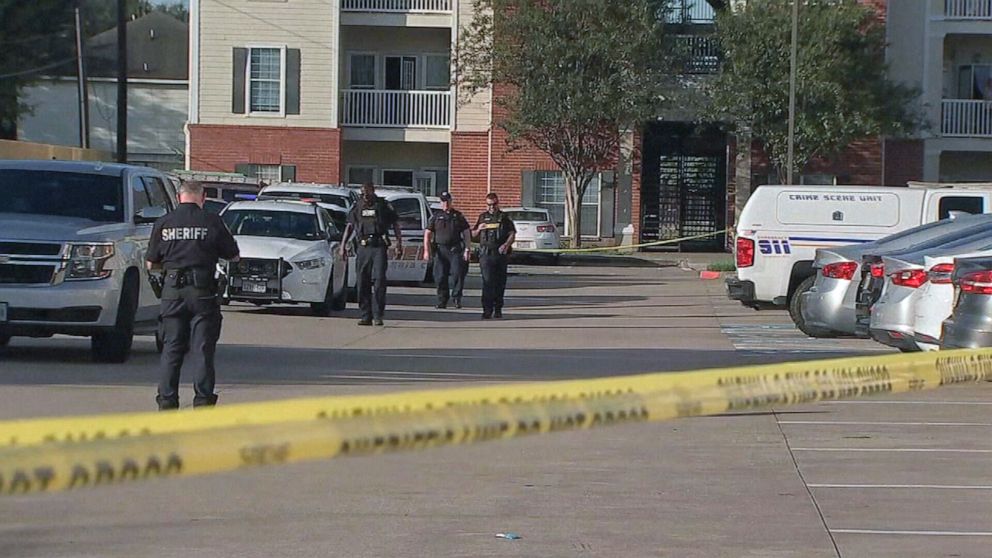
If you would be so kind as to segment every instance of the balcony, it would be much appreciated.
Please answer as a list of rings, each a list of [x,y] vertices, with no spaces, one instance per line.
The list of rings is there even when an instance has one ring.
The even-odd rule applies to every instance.
[[[677,0],[668,4],[665,16],[666,22],[670,24],[694,25],[705,24],[712,24],[715,20],[715,11],[706,0]]]
[[[452,10],[451,5],[453,0],[342,0],[342,12],[396,13],[450,14]]]
[[[708,35],[676,35],[674,38],[677,51],[684,59],[686,74],[712,74],[717,72],[719,68],[720,56],[719,42],[716,37]]]
[[[976,20],[985,20],[992,19],[992,0],[944,0],[944,16],[949,19]]]
[[[941,134],[945,137],[965,137],[992,138],[992,101],[972,100],[952,100],[944,99],[942,104]]]
[[[451,91],[413,91],[367,90],[350,89],[342,91],[340,122],[342,126],[377,128],[411,128],[444,129],[450,128],[451,114]]]

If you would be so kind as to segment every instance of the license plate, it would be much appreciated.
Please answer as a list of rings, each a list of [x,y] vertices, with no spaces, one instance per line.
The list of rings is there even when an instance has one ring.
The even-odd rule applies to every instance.
[[[534,248],[534,242],[530,241],[518,241],[515,246],[519,249],[525,249]]]
[[[7,322],[8,320],[8,303],[4,302],[0,302],[0,323]]]
[[[243,291],[251,293],[259,293],[264,294],[267,289],[265,283],[245,282],[243,284]]]

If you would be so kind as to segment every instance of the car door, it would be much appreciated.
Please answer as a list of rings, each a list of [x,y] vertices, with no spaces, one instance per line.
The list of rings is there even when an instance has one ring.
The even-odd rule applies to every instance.
[[[337,226],[327,210],[320,208],[318,212],[321,223],[322,230],[325,230],[328,237],[328,248],[330,261],[333,262],[331,268],[331,279],[333,283],[332,288],[334,293],[340,293],[346,286],[347,279],[346,270],[347,265],[345,260],[340,253],[340,241],[343,231]]]
[[[155,296],[147,282],[148,271],[144,263],[153,224],[136,225],[135,243],[140,253],[140,262],[141,286],[136,321],[156,321],[159,311],[159,301]],[[168,213],[175,207],[168,188],[163,177],[149,174],[134,175],[133,181],[140,182],[141,188],[132,185],[132,194],[135,198],[136,203],[140,202],[146,206],[164,208]]]

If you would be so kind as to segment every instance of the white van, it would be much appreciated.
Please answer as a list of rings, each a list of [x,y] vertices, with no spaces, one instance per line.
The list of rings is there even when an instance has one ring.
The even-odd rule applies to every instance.
[[[403,253],[397,257],[392,250],[387,251],[389,258],[387,272],[388,283],[405,282],[423,282],[429,280],[429,261],[421,259],[424,231],[432,214],[426,197],[421,193],[410,189],[376,186],[376,195],[383,198],[391,204],[399,217],[399,222],[403,238]],[[357,283],[357,276],[355,272],[355,257],[353,251],[349,259],[348,287],[353,289]],[[348,186],[353,189],[359,187]]]
[[[735,255],[737,275],[727,279],[728,297],[756,309],[787,306],[791,298],[809,289],[815,277],[813,263],[816,248],[868,242],[916,226],[948,217],[952,212],[969,213],[988,213],[992,204],[992,184],[943,184],[910,182],[909,187],[849,186],[761,186],[751,194],[741,214],[736,231]]]

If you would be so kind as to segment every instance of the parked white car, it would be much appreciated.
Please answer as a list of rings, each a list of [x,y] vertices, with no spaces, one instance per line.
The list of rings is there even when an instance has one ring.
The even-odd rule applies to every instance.
[[[325,209],[337,211],[347,211],[357,200],[357,194],[350,188],[328,184],[308,183],[277,183],[264,187],[258,194],[258,201],[279,199],[302,200],[313,201]]]
[[[943,321],[952,315],[955,290],[952,280],[955,266],[955,258],[992,257],[992,249],[964,254],[933,256],[925,256],[923,265],[927,276],[927,282],[920,287],[914,311],[913,322],[914,339],[918,348],[924,351],[938,350],[940,346]]]
[[[539,249],[544,250],[561,248],[561,239],[557,228],[547,209],[536,208],[512,207],[501,210],[513,221],[516,228],[516,234],[513,249],[518,250]]]
[[[240,246],[241,260],[227,265],[228,282],[227,298],[233,301],[244,301],[260,305],[309,303],[315,315],[326,316],[333,310],[344,310],[347,297],[346,279],[347,263],[341,258],[339,249],[342,233],[334,223],[327,211],[317,204],[285,200],[267,201],[235,202],[228,206],[221,215]]]

